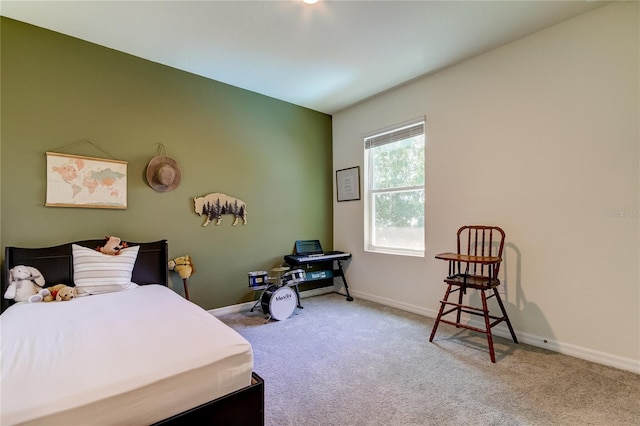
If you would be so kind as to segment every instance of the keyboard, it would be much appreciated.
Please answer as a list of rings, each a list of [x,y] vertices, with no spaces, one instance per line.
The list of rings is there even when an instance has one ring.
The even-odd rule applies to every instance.
[[[310,254],[301,254],[289,255],[285,256],[285,261],[290,264],[310,263],[327,261],[330,260],[345,260],[351,258],[351,254],[346,252],[338,251],[331,251],[327,252]]]

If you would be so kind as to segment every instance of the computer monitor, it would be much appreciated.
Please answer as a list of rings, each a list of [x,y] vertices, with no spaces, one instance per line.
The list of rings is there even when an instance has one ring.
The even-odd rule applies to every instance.
[[[316,239],[317,240],[297,240],[295,243],[295,254],[311,255],[318,254],[322,254],[323,250],[321,246],[320,241]]]

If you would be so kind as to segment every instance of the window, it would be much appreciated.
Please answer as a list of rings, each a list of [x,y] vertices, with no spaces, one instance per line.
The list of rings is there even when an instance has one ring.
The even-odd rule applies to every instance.
[[[421,118],[375,132],[364,138],[365,148],[365,194],[365,250],[368,251],[419,256],[424,256],[425,168],[425,140],[424,135],[425,119]]]

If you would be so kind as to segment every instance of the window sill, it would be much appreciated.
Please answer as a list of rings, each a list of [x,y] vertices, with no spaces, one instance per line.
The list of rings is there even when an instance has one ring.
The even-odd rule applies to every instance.
[[[424,251],[414,250],[408,250],[385,248],[365,248],[365,252],[376,253],[381,254],[392,255],[405,256],[416,257],[420,257],[424,258],[425,256]]]

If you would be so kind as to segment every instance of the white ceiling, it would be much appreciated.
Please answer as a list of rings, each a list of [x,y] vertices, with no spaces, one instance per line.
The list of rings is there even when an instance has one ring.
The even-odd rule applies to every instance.
[[[579,0],[563,1],[337,1],[321,0],[315,5],[304,4],[301,0],[221,1],[122,1],[59,1],[1,0],[0,13],[4,16],[69,35],[153,61],[325,113],[332,114],[369,97],[421,76],[444,68],[599,6],[608,2]]]

